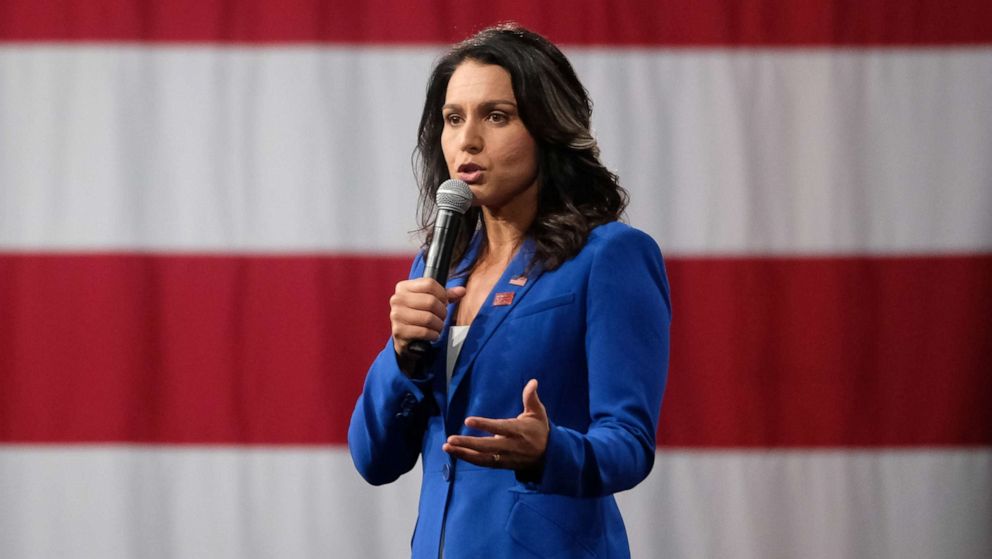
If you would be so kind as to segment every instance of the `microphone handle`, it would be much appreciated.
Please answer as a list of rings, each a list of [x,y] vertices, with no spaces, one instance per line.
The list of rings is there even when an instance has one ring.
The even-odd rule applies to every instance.
[[[459,214],[450,210],[439,210],[435,224],[433,240],[428,252],[423,277],[431,277],[444,287],[447,281],[454,242],[458,234],[458,220]],[[430,342],[423,340],[413,340],[408,345],[408,351],[420,360],[430,352],[431,347]]]

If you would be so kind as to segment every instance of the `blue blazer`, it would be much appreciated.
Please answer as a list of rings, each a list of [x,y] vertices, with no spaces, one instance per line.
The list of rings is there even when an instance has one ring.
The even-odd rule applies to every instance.
[[[445,370],[446,327],[422,380],[411,380],[398,369],[391,339],[372,365],[350,422],[349,446],[356,468],[367,481],[377,485],[394,481],[421,460],[423,477],[412,557],[437,559],[441,545],[444,559],[476,558],[629,557],[626,533],[613,494],[631,488],[645,478],[653,465],[658,417],[667,374],[670,314],[669,288],[660,251],[649,235],[616,221],[593,229],[582,252],[553,271],[526,270],[534,249],[532,240],[524,243],[472,323],[448,387]],[[451,457],[440,449],[449,434],[483,434],[464,427],[465,417],[512,418],[522,411],[521,392],[530,378],[539,379],[538,392],[552,423],[541,477],[523,479],[512,471],[480,467]],[[477,234],[458,269],[463,270],[474,260],[480,244]],[[424,266],[422,255],[415,260],[410,277],[421,277]],[[493,305],[495,295],[510,293],[511,304]],[[456,274],[447,286],[463,285],[466,276]],[[449,307],[448,320],[456,313]]]

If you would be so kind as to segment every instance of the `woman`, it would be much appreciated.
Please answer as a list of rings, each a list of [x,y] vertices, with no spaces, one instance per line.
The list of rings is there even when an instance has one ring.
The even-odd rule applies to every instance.
[[[426,558],[629,557],[625,529],[612,494],[636,486],[652,468],[658,416],[667,370],[670,311],[667,280],[658,246],[647,235],[618,222],[627,195],[598,160],[598,149],[590,131],[591,102],[565,56],[545,38],[513,25],[487,29],[458,45],[439,61],[431,76],[419,131],[421,215],[429,246],[436,187],[450,177],[468,182],[476,201],[464,218],[447,288],[423,276],[423,253],[415,259],[409,280],[398,283],[391,301],[392,338],[370,368],[349,429],[349,446],[358,471],[372,484],[390,483],[422,460],[423,480],[412,556]],[[417,363],[407,350],[411,340],[432,340],[435,353],[424,363]]]

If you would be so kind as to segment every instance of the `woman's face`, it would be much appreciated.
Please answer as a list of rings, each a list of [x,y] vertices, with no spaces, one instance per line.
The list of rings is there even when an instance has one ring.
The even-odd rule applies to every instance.
[[[515,207],[536,208],[538,155],[536,143],[520,119],[509,73],[503,67],[466,60],[456,68],[448,83],[443,111],[444,125],[441,137],[442,148],[450,175],[468,183],[475,197],[475,203],[491,210],[509,209]]]

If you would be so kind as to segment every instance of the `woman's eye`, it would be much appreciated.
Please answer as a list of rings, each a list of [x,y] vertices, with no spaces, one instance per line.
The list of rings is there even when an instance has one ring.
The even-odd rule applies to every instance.
[[[508,121],[508,117],[505,113],[495,112],[494,113],[490,113],[489,118],[490,121],[496,123],[504,123]]]
[[[461,123],[461,117],[456,114],[450,114],[445,117],[445,122],[451,125],[455,125]]]

